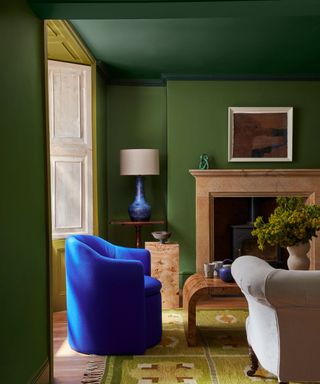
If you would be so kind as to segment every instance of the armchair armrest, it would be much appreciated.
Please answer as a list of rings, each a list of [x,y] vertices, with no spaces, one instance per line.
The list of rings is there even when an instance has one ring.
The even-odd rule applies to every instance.
[[[148,250],[141,248],[129,248],[118,246],[116,246],[116,259],[129,260],[133,260],[140,261],[143,265],[144,270],[144,274],[150,276],[151,270],[151,262],[150,253]]]

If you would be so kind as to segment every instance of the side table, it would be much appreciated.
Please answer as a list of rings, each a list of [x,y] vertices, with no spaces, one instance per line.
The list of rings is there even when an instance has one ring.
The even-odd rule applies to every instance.
[[[179,307],[179,243],[170,243],[150,242],[145,242],[145,248],[149,250],[151,255],[151,275],[162,282],[162,288],[161,292],[162,296],[162,307],[167,309]]]
[[[142,247],[141,234],[141,230],[142,226],[154,225],[161,224],[165,224],[165,220],[141,221],[131,221],[119,220],[117,221],[111,221],[110,224],[117,225],[130,226],[134,226],[135,228],[136,242],[136,248],[140,248]]]

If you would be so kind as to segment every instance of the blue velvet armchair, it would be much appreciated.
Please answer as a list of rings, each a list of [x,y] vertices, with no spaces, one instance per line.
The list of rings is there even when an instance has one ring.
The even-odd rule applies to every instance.
[[[68,320],[68,342],[73,349],[82,353],[104,355],[143,354],[146,349],[158,343],[161,339],[162,331],[161,308],[161,284],[157,279],[150,277],[150,255],[149,250],[116,246],[98,237],[89,235],[75,235],[69,237],[66,241],[67,314]]]

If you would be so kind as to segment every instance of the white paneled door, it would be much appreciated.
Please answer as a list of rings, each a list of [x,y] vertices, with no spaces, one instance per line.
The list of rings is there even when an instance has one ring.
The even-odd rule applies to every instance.
[[[93,229],[92,210],[92,140],[91,117],[91,67],[87,66],[53,61],[49,61],[49,107],[51,177],[52,223],[53,238],[64,238],[73,233],[91,234]]]
[[[61,310],[65,308],[65,279],[64,256],[64,239],[72,234],[93,234],[92,152],[92,121],[91,80],[91,67],[82,65],[53,61],[49,60],[48,65],[48,83],[49,115],[50,148],[51,186],[51,206],[53,249],[52,263],[53,275],[53,304],[54,310]]]

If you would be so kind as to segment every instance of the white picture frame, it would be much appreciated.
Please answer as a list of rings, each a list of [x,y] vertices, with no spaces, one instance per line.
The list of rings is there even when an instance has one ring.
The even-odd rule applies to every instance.
[[[293,118],[293,107],[228,107],[228,162],[292,162],[292,157]]]

